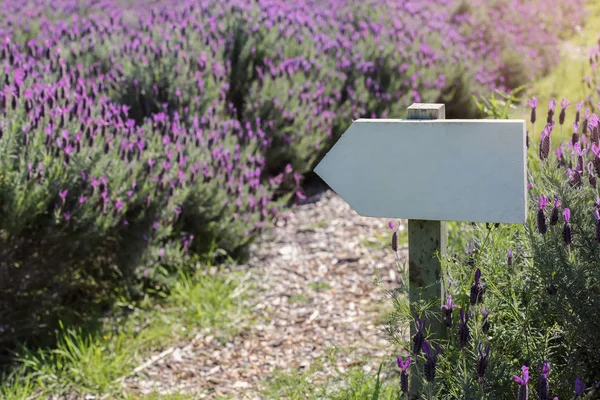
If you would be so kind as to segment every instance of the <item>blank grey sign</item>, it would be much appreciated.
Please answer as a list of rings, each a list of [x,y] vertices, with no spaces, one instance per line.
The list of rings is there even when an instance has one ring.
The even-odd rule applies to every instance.
[[[314,171],[356,211],[363,216],[425,220],[518,223],[524,223],[527,216],[526,159],[526,133],[524,120],[425,120],[359,119],[354,122],[317,166]]]

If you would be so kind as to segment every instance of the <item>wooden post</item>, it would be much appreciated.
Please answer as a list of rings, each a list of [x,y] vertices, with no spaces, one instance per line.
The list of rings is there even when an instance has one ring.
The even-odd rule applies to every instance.
[[[415,304],[422,300],[432,304],[430,311],[434,313],[438,319],[432,318],[427,318],[427,323],[433,338],[439,339],[446,336],[445,326],[442,322],[441,306],[442,300],[445,296],[445,289],[441,280],[441,264],[438,257],[442,257],[446,254],[447,242],[447,230],[445,221],[408,220],[409,262],[409,295],[410,305]],[[422,120],[435,119],[445,119],[445,108],[443,104],[414,104],[408,107],[407,119],[418,119]],[[418,375],[412,373],[409,396],[411,400],[420,398],[423,387]],[[417,331],[412,323],[410,333],[412,339]],[[424,158],[423,162],[427,162]]]

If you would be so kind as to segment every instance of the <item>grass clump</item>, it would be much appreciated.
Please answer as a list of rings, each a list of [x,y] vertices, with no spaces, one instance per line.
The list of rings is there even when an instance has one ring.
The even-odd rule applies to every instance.
[[[61,326],[56,331],[56,345],[52,348],[30,349],[24,346],[17,352],[15,368],[4,373],[0,390],[3,398],[11,399],[46,396],[51,394],[88,395],[108,395],[112,398],[129,398],[135,394],[122,393],[119,381],[125,377],[153,353],[164,350],[168,346],[190,340],[202,329],[207,329],[223,340],[243,327],[246,322],[242,322],[243,308],[241,304],[249,285],[240,274],[228,273],[206,274],[199,270],[192,273],[181,273],[177,282],[171,287],[171,292],[162,299],[148,298],[139,302],[122,303],[121,308],[101,320],[97,320],[98,326],[90,328]]]
[[[396,374],[387,359],[379,365],[378,371],[371,370],[364,365],[372,360],[365,358],[355,361],[347,368],[341,368],[337,366],[337,362],[342,356],[344,352],[338,348],[330,348],[325,355],[318,358],[307,368],[293,368],[287,371],[278,369],[265,384],[265,388],[261,394],[263,398],[272,399],[278,399],[283,398],[292,400],[309,399],[361,400],[384,399],[389,400],[397,398],[398,393],[393,382]],[[333,372],[325,376],[322,371],[327,368]]]

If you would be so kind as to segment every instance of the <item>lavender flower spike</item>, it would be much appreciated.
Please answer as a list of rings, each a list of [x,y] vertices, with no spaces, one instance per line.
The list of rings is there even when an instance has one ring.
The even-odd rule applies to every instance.
[[[545,218],[544,210],[548,202],[548,198],[546,196],[542,195],[542,196],[538,198],[539,206],[537,214],[537,226],[539,233],[543,235],[546,234],[547,230],[546,217]]]
[[[393,230],[392,239],[392,244],[391,242],[392,250],[395,252],[397,252],[398,248],[398,234],[397,232],[400,226],[400,223],[399,223],[397,228],[394,228],[394,226],[393,221],[389,221],[389,223],[388,225],[391,230]]]
[[[424,374],[425,378],[428,382],[432,382],[435,380],[437,357],[440,351],[439,345],[436,345],[436,350],[437,351],[433,352],[429,343],[426,342],[422,345],[426,356],[426,361],[424,367]]]
[[[570,217],[570,212],[569,208],[566,208],[563,212],[564,223],[563,230],[563,236],[564,242],[567,246],[571,244],[573,239],[572,234],[572,229],[569,223]]]
[[[513,261],[513,249],[511,248],[510,247],[507,251],[507,263],[510,267],[512,265]]]
[[[477,267],[474,278],[474,282],[470,289],[470,305],[474,305],[482,302],[483,298],[484,290],[483,284],[480,281],[481,274],[481,270]]]
[[[595,208],[593,212],[594,216],[596,220],[595,229],[595,237],[597,242],[600,243],[600,212],[598,208]]]
[[[582,395],[585,390],[585,383],[581,380],[579,376],[578,375],[575,379],[575,397],[576,399],[582,396]]]
[[[540,136],[540,141],[539,156],[541,161],[543,161],[549,156],[550,148],[550,135],[552,130],[552,126],[549,122],[544,128]]]
[[[415,318],[415,322],[417,329],[417,331],[413,338],[413,351],[415,358],[421,352],[425,338],[423,331],[424,327],[424,321],[417,317]]]
[[[459,344],[462,349],[467,346],[469,342],[470,338],[470,332],[468,324],[469,314],[465,313],[462,308],[460,311],[460,319],[461,321],[459,325]]]
[[[554,226],[558,223],[559,217],[559,209],[558,209],[562,204],[558,199],[558,198],[555,194],[554,197],[554,206],[551,213],[550,220],[550,225]]]
[[[487,368],[489,355],[490,355],[491,346],[488,342],[488,344],[486,348],[485,354],[483,353],[482,349],[482,345],[481,341],[478,345],[478,348],[479,358],[477,362],[477,374],[479,378],[484,378],[485,373]]]
[[[584,101],[582,101],[576,104],[576,111],[575,122],[578,123],[579,123],[580,117],[580,113],[582,108],[584,104]]]
[[[594,164],[591,160],[587,165],[588,175],[588,180],[590,184],[591,187],[595,189],[597,185],[597,180],[595,175],[594,174],[595,169]]]
[[[516,376],[513,377],[514,381],[522,386],[527,385],[527,384],[530,379],[529,372],[529,368],[526,366],[522,366],[522,377]]]
[[[481,312],[481,313],[483,317],[482,331],[487,334],[488,333],[490,328],[490,324],[488,316],[489,316],[490,310],[486,310],[485,306],[483,306]]]
[[[514,381],[520,385],[518,394],[517,399],[520,400],[528,400],[528,382],[530,379],[529,374],[529,370],[527,366],[522,366],[522,377],[516,376],[513,377]]]
[[[68,190],[66,189],[59,192],[59,197],[60,197],[62,201],[62,205],[64,206],[65,205],[66,197],[68,193]]]
[[[409,356],[405,361],[400,357],[397,358],[397,363],[399,368],[404,372],[406,372],[410,366],[411,364],[411,357]]]
[[[573,130],[572,139],[570,143],[570,145],[574,146],[579,140],[579,134],[578,132],[579,128],[579,124],[578,122],[574,122],[573,125]]]
[[[570,105],[570,103],[568,103],[567,99],[563,98],[561,101],[561,111],[559,115],[559,124],[562,126],[564,123],[565,118],[566,114],[566,110]]]
[[[556,105],[556,100],[554,99],[550,99],[549,102],[549,108],[547,118],[547,123],[549,124],[553,122],[554,112]]]
[[[536,110],[538,103],[538,101],[536,97],[532,97],[532,99],[527,101],[527,104],[532,108],[531,113],[531,123],[534,124],[535,124],[536,120]]]
[[[407,371],[411,364],[411,357],[408,357],[406,361],[403,361],[402,358],[398,357],[397,360],[398,366],[401,370],[401,385],[400,383],[402,393],[407,395],[408,391],[408,373]]]
[[[451,328],[452,324],[452,310],[458,307],[458,305],[452,303],[452,297],[453,296],[449,295],[445,304],[441,305],[444,313],[446,326]]]
[[[545,361],[543,364],[542,370],[538,382],[538,394],[539,400],[549,400],[549,396],[550,390],[549,385],[548,378],[550,367],[549,363]],[[539,373],[539,368],[538,371]]]
[[[537,108],[538,102],[537,98],[534,95],[531,100],[527,100],[527,104],[532,108]]]

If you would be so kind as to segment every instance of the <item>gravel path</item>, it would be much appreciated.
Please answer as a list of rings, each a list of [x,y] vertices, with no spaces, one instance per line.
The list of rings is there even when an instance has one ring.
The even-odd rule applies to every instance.
[[[284,370],[305,370],[329,348],[357,348],[350,358],[341,356],[337,366],[343,370],[349,366],[364,363],[366,368],[376,368],[382,357],[390,354],[389,346],[380,325],[385,291],[397,287],[396,259],[388,244],[391,233],[387,226],[388,220],[362,217],[355,212],[335,193],[328,191],[315,196],[316,202],[291,207],[288,223],[277,227],[254,246],[248,266],[241,266],[252,285],[248,303],[254,323],[226,341],[219,340],[217,332],[204,331],[193,342],[174,351],[139,374],[127,380],[126,385],[137,392],[148,393],[154,390],[164,394],[176,392],[195,393],[201,398],[216,398],[223,395],[238,399],[257,399],[264,384],[276,368]],[[407,262],[407,247],[399,248],[400,266]],[[371,364],[362,360],[367,357],[375,357]],[[381,281],[379,287],[375,282],[376,277]],[[330,371],[320,371],[323,377]]]

